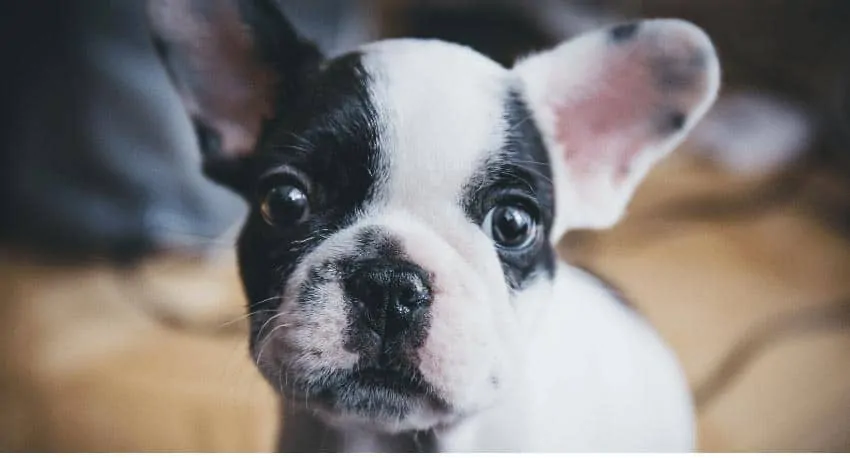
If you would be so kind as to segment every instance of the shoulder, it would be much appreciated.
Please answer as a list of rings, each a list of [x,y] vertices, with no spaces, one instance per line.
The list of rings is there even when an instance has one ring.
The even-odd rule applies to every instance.
[[[533,357],[534,364],[529,368],[537,375],[534,379],[537,391],[549,393],[538,411],[540,423],[537,427],[546,433],[544,437],[557,434],[570,436],[557,427],[547,428],[547,424],[570,418],[577,429],[570,442],[587,445],[579,449],[645,450],[655,448],[686,450],[693,444],[693,411],[689,387],[676,355],[647,319],[625,303],[622,294],[596,275],[577,267],[561,264],[555,279],[553,300],[540,343]]]

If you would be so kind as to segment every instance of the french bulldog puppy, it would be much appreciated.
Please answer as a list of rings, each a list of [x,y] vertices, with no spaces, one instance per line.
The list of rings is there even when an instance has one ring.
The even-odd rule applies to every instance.
[[[260,371],[282,395],[284,416],[280,445],[284,451],[688,451],[695,445],[694,416],[690,392],[674,354],[636,311],[627,307],[596,278],[557,259],[554,245],[566,230],[609,227],[618,221],[635,189],[652,165],[675,147],[712,104],[719,86],[719,63],[709,38],[698,27],[679,20],[646,20],[586,34],[505,68],[465,47],[439,41],[391,40],[370,44],[344,55],[328,59],[295,32],[272,0],[152,0],[149,5],[154,41],[196,127],[208,174],[243,196],[252,208],[237,246],[242,279],[251,304],[251,349]]]

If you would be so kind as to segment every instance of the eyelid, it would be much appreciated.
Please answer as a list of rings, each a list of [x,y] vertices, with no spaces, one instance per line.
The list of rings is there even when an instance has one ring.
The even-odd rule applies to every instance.
[[[294,167],[287,165],[282,165],[269,170],[260,176],[256,190],[256,195],[261,199],[272,187],[284,184],[296,185],[303,188],[308,197],[312,195],[312,183],[304,173]]]
[[[519,189],[506,189],[493,193],[490,198],[487,210],[497,205],[512,204],[517,204],[531,213],[535,218],[539,218],[540,214],[540,203],[535,194]]]

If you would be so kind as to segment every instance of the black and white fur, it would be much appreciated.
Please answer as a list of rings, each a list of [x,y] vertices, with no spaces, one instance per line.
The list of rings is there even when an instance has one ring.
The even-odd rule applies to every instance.
[[[378,42],[329,60],[296,35],[272,0],[154,0],[150,8],[155,40],[197,129],[210,175],[238,191],[253,207],[238,244],[242,279],[251,303],[251,348],[262,373],[284,397],[283,451],[403,451],[423,449],[446,451],[650,451],[689,450],[694,446],[694,420],[689,390],[673,353],[640,316],[622,304],[593,277],[556,259],[554,244],[567,229],[610,227],[620,218],[633,191],[652,165],[678,144],[713,102],[719,83],[719,64],[709,39],[696,26],[677,20],[645,21],[591,33],[523,60],[508,70],[465,47],[437,41],[395,40]],[[494,209],[521,208],[533,221],[522,246],[506,247],[494,243]],[[272,191],[294,187],[306,197],[310,209],[304,218],[279,222],[265,211]]]

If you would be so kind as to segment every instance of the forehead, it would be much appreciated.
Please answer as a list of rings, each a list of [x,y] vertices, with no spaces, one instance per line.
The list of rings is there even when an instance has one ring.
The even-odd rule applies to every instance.
[[[483,165],[486,159],[503,147],[507,127],[505,104],[509,88],[509,71],[470,48],[432,40],[389,40],[362,47],[362,64],[370,79],[370,94],[380,128],[377,146],[387,173],[385,195],[393,201],[406,204],[413,199],[419,206],[428,204],[422,199],[425,192],[432,202],[455,196]]]

